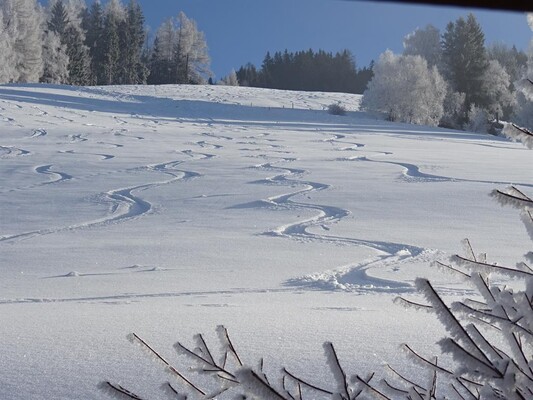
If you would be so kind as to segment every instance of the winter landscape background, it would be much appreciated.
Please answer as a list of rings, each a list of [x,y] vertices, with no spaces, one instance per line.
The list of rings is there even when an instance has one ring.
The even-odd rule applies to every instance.
[[[261,65],[248,63],[220,78],[212,74],[206,36],[194,19],[182,12],[172,14],[150,37],[140,2],[111,0],[104,2],[0,0],[0,399],[101,399],[109,395],[98,389],[100,381],[116,382],[147,398],[165,398],[160,385],[170,378],[161,366],[125,339],[133,331],[194,380],[206,384],[172,348],[176,341],[191,345],[194,333],[204,332],[209,343],[216,342],[215,326],[225,324],[246,364],[255,366],[263,356],[269,377],[277,378],[283,365],[303,378],[327,386],[334,380],[321,343],[332,341],[348,374],[382,373],[384,362],[407,374],[421,375],[397,348],[405,341],[426,357],[441,353],[435,342],[446,333],[433,315],[406,309],[393,302],[397,295],[424,302],[415,289],[415,278],[428,277],[446,302],[477,294],[465,283],[430,266],[462,251],[460,241],[467,236],[474,249],[467,253],[488,252],[487,264],[515,265],[531,247],[513,209],[500,208],[488,195],[493,189],[516,186],[498,200],[522,208],[522,222],[532,227],[531,200],[525,194],[532,188],[531,151],[501,136],[503,132],[531,147],[533,120],[533,42],[528,50],[500,42],[487,43],[483,26],[472,12],[453,19],[442,29],[429,24],[404,33],[402,54],[380,48],[367,66],[356,64],[357,55],[346,49],[268,49]],[[513,332],[531,311],[532,285],[525,294],[495,291],[516,318],[504,329],[518,362],[489,346],[487,352],[506,394],[532,393],[529,341],[533,327]],[[441,322],[454,330],[453,317],[441,312]],[[492,284],[517,283],[498,275]],[[531,278],[531,273],[511,271],[510,276]],[[533,14],[522,20],[533,29]],[[449,356],[438,361],[449,366]]]
[[[412,283],[415,276],[429,276],[446,296],[462,296],[469,291],[463,284],[429,267],[431,260],[443,260],[460,249],[460,240],[468,236],[476,249],[489,251],[489,259],[509,263],[529,248],[513,210],[502,209],[487,196],[491,189],[512,183],[526,189],[531,187],[531,170],[515,167],[529,164],[532,154],[520,145],[494,136],[380,121],[359,111],[360,96],[216,86],[135,86],[96,88],[6,84],[0,88],[2,197],[0,333],[2,343],[0,386],[6,399],[49,398],[102,398],[95,385],[106,378],[157,399],[160,384],[168,378],[161,367],[124,338],[132,331],[149,341],[168,358],[179,363],[171,346],[178,340],[186,343],[195,332],[204,332],[213,340],[216,324],[227,325],[237,346],[252,365],[265,355],[267,369],[276,373],[281,364],[319,381],[329,375],[320,346],[326,340],[334,341],[347,370],[361,373],[380,368],[384,360],[404,369],[407,365],[397,346],[405,341],[427,354],[435,353],[434,341],[444,333],[432,315],[405,310],[392,302],[397,294],[416,297]],[[338,100],[349,109],[347,117],[329,115],[323,108]]]

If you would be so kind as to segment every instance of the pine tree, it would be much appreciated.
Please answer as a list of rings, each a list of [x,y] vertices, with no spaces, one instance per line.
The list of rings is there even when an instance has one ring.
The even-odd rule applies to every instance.
[[[119,27],[124,18],[124,10],[119,0],[111,0],[107,5],[105,12],[103,36],[103,48],[102,67],[103,83],[108,85],[117,84],[119,75],[118,71],[120,56],[120,46]]]
[[[61,38],[63,38],[67,29],[69,22],[68,14],[66,9],[63,4],[62,0],[57,0],[51,7],[49,20],[47,24],[48,30],[49,30],[55,33]]]
[[[69,0],[68,7],[65,7],[62,0],[57,0],[52,6],[48,23],[48,29],[57,34],[62,45],[66,46],[66,54],[68,57],[68,78],[66,82],[72,85],[87,85],[91,83],[90,57],[88,47],[84,45],[85,37],[85,33],[82,26],[82,22],[81,13],[83,9],[84,3],[77,1]]]
[[[146,79],[148,71],[142,59],[142,54],[146,36],[144,26],[144,17],[141,8],[135,0],[130,0],[126,10],[126,17],[121,23],[120,36],[121,48],[121,83],[126,84],[141,84],[146,83]]]
[[[484,34],[481,28],[473,14],[469,14],[466,20],[461,17],[454,22],[450,22],[447,26],[442,40],[443,51],[442,55],[443,69],[444,76],[451,85],[453,90],[465,94],[465,107],[464,114],[466,117],[466,111],[469,110],[472,104],[480,106],[484,106],[486,102],[482,79],[488,67],[487,57],[484,45]]]
[[[65,33],[67,49],[67,53],[69,60],[68,68],[69,74],[68,83],[72,85],[83,86],[91,83],[91,79],[90,62],[88,49],[84,44],[80,31],[73,26],[69,26]]]
[[[96,0],[91,6],[90,10],[85,15],[83,22],[83,26],[86,32],[85,44],[89,49],[89,54],[91,62],[91,83],[94,84],[101,85],[105,83],[105,79],[103,67],[104,63],[104,47],[105,43],[104,38],[104,12],[99,0]]]

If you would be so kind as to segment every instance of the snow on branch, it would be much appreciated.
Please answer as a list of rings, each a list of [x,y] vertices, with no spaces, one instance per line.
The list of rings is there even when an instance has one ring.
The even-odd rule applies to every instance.
[[[513,123],[510,123],[505,126],[503,130],[504,135],[513,140],[521,142],[530,149],[533,149],[533,132],[532,132],[525,128],[523,128]]]

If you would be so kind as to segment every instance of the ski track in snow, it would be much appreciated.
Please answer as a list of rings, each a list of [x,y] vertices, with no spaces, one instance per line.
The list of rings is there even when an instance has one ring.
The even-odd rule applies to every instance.
[[[358,292],[392,292],[397,293],[414,291],[414,287],[410,284],[405,282],[383,279],[369,275],[368,271],[373,268],[381,268],[407,260],[432,259],[438,252],[407,244],[369,240],[347,237],[335,236],[310,232],[308,228],[319,227],[325,231],[330,231],[328,225],[336,223],[350,215],[350,211],[338,207],[306,203],[292,199],[315,192],[328,189],[330,185],[300,179],[307,171],[300,169],[276,166],[269,162],[254,167],[265,170],[279,170],[283,173],[264,179],[251,182],[253,184],[276,185],[293,187],[298,186],[302,188],[292,192],[248,203],[231,206],[232,209],[259,208],[306,210],[318,211],[317,215],[303,221],[287,224],[261,234],[266,236],[290,238],[305,242],[312,241],[317,241],[341,245],[350,245],[367,247],[382,253],[378,258],[342,268],[289,280],[284,283],[288,286],[327,290],[342,290]],[[283,161],[290,162],[295,159],[284,159]]]
[[[152,293],[130,293],[106,296],[99,296],[72,298],[36,298],[0,299],[0,305],[25,304],[32,304],[87,302],[131,301],[143,299],[166,298],[189,297],[206,296],[213,295],[217,296],[222,295],[234,295],[257,294],[291,292],[294,290],[289,288],[263,289],[253,289],[237,288],[235,289],[207,291],[174,292]],[[72,277],[76,277],[77,273],[72,273]]]
[[[32,153],[30,151],[22,149],[12,146],[0,146],[0,158],[12,156],[24,156],[29,155]]]
[[[75,154],[92,155],[100,157],[103,161],[115,158],[115,156],[111,154],[99,153],[90,153],[78,152],[74,150],[67,150],[65,151],[58,151],[58,153],[65,154]]]
[[[50,228],[9,235],[4,235],[0,236],[0,242],[9,242],[27,239],[35,237],[68,231],[72,231],[122,222],[143,216],[151,211],[154,206],[150,203],[135,195],[134,192],[146,190],[155,187],[169,184],[179,181],[183,181],[202,176],[196,172],[183,170],[176,168],[184,161],[173,161],[165,163],[150,165],[143,168],[147,170],[170,175],[170,179],[139,185],[133,187],[116,189],[100,194],[96,197],[96,201],[100,203],[111,203],[110,212],[108,216],[99,219],[71,225],[63,227]],[[40,173],[51,173],[63,176],[58,173],[49,171],[50,166],[46,166],[38,167]]]
[[[39,128],[41,129],[37,129],[33,130],[33,132],[31,136],[31,138],[34,138],[43,137],[47,135],[47,131],[45,129]]]
[[[478,183],[496,185],[516,185],[526,187],[533,187],[533,184],[527,183],[499,181],[480,180],[460,178],[454,178],[446,176],[425,173],[420,171],[420,167],[414,164],[392,161],[374,160],[365,156],[355,157],[337,159],[337,161],[350,161],[369,162],[396,165],[402,167],[402,179],[403,179],[409,182],[459,182]]]
[[[66,173],[57,171],[52,171],[51,169],[52,165],[44,165],[42,166],[38,166],[33,169],[36,173],[48,175],[51,177],[51,180],[47,182],[42,183],[41,185],[45,185],[49,184],[58,183],[64,181],[70,180],[74,177]]]

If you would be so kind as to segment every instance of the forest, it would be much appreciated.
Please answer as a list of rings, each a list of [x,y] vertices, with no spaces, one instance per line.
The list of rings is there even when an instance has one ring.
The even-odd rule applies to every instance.
[[[501,129],[500,120],[512,121],[529,128],[533,127],[531,104],[513,83],[525,76],[528,55],[515,47],[499,43],[486,45],[483,30],[473,14],[450,21],[443,32],[431,25],[407,34],[403,40],[403,54],[395,54],[388,50],[367,67],[358,68],[353,54],[348,49],[333,53],[325,50],[279,51],[267,52],[260,67],[248,63],[215,82],[211,69],[206,38],[195,22],[182,12],[165,20],[156,31],[152,39],[148,37],[143,10],[135,0],[124,4],[119,0],[110,0],[104,4],[97,1],[87,7],[84,0],[51,0],[45,8],[33,0],[1,0],[0,5],[0,51],[4,56],[0,65],[0,83],[35,82],[76,85],[184,84],[209,84],[237,85],[288,90],[338,92],[363,94],[362,106],[365,110],[379,114],[390,120],[482,132],[496,133]]]

